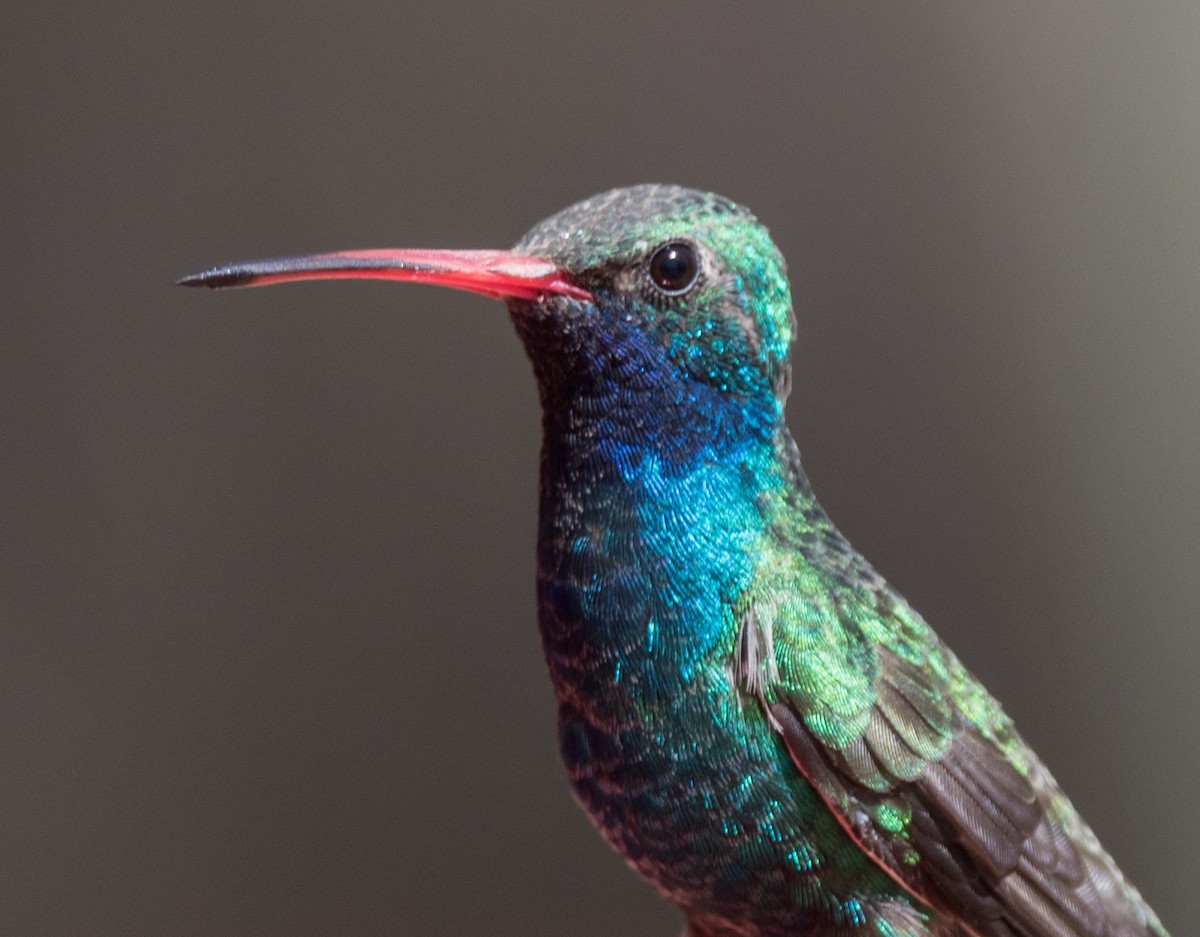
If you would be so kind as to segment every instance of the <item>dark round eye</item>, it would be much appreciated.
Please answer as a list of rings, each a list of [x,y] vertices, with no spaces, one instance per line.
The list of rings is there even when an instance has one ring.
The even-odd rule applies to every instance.
[[[655,285],[664,292],[671,295],[677,295],[686,291],[696,282],[699,272],[699,264],[694,247],[686,242],[670,242],[658,248],[651,257],[649,265],[650,276]]]

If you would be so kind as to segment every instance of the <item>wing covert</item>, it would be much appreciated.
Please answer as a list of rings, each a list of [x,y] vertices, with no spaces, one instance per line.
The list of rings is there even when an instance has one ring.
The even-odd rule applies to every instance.
[[[850,624],[857,655],[866,647],[873,653],[873,692],[863,711],[842,723],[854,728],[841,736],[830,730],[830,707],[811,688],[824,686],[819,679],[775,682],[760,696],[795,763],[847,832],[876,863],[918,900],[957,921],[978,937],[1166,937],[1153,914],[1100,847],[1047,772],[1020,740],[997,704],[976,705],[984,691],[926,627],[928,660],[913,653],[919,642],[901,641],[892,648],[878,641],[884,623],[863,624],[860,615]],[[786,656],[789,630],[777,621],[771,641]],[[907,608],[887,602],[896,612],[912,614],[918,628],[925,624]],[[982,710],[992,715],[985,721],[973,720]],[[834,703],[844,713],[844,693]]]

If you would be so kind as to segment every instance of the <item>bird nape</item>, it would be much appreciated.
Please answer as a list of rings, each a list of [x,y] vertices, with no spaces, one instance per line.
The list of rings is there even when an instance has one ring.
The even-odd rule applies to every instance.
[[[371,250],[278,259],[215,268],[179,282],[215,288],[333,277],[378,278],[439,284],[503,299],[534,366],[544,417],[537,568],[539,625],[558,704],[560,748],[575,795],[612,846],[684,913],[693,937],[788,937],[870,935],[889,937],[1166,937],[1166,932],[997,704],[922,619],[840,535],[812,493],[783,417],[794,319],[784,262],[764,227],[744,208],[712,194],[665,184],[614,190],[574,205],[535,226],[509,251]]]

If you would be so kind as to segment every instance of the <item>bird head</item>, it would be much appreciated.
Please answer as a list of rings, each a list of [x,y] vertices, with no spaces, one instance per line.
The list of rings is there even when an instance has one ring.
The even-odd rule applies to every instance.
[[[765,230],[747,210],[719,196],[678,186],[643,185],[609,191],[571,206],[535,226],[509,251],[362,250],[292,257],[223,266],[180,280],[183,285],[215,288],[262,285],[302,279],[369,278],[438,284],[504,299],[533,360],[544,392],[562,393],[581,382],[645,379],[702,385],[707,391],[742,398],[771,398],[781,405],[789,386],[788,354],[794,323],[784,261]]]
[[[785,398],[789,379],[788,354],[794,323],[784,262],[763,226],[745,209],[719,196],[675,186],[645,185],[611,191],[576,204],[539,223],[516,244],[516,253],[547,259],[590,295],[585,301],[571,295],[552,295],[539,302],[511,301],[514,320],[535,360],[576,345],[589,366],[630,351],[638,361],[663,361],[672,375],[740,396],[766,393]]]

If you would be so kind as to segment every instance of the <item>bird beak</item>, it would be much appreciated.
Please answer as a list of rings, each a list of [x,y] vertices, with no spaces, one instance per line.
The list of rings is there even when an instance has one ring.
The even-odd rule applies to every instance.
[[[254,261],[215,268],[178,280],[180,286],[219,288],[256,286],[308,279],[378,279],[441,285],[500,299],[536,300],[546,295],[588,300],[593,298],[589,292],[571,283],[556,265],[544,259],[504,251],[464,250],[381,249],[338,252]]]

